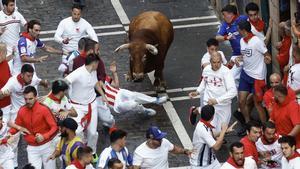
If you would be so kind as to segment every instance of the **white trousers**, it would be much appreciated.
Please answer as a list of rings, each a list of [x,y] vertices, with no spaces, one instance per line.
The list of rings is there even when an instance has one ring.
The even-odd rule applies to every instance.
[[[92,112],[91,115],[91,120],[89,125],[85,131],[84,130],[84,126],[81,125],[81,120],[88,112],[88,105],[72,104],[78,115],[74,120],[78,123],[78,127],[76,131],[77,136],[79,136],[82,140],[85,143],[92,148],[94,152],[96,152],[97,146],[98,135],[97,128],[98,119],[97,108],[97,102],[95,101],[91,103]]]
[[[217,159],[213,161],[213,163],[208,166],[203,167],[197,166],[195,166],[191,165],[191,169],[220,169],[221,167],[221,165]]]
[[[49,160],[47,163],[47,158],[52,154],[54,150],[51,147],[51,141],[49,141],[49,142],[39,146],[32,146],[28,145],[27,147],[28,159],[29,163],[31,163],[35,168],[36,169],[41,169],[42,167],[42,165],[44,169],[56,169],[56,165],[55,160]]]
[[[14,163],[13,159],[1,159],[0,162],[0,166],[4,169],[14,169]]]
[[[106,104],[102,101],[102,97],[97,97],[96,99],[97,103],[97,107],[98,117],[103,123],[104,126],[111,127],[115,124],[115,120],[107,104]]]
[[[215,114],[213,119],[211,123],[215,128],[216,133],[221,131],[221,124],[224,123],[229,124],[231,116],[231,104],[226,104],[228,105],[214,105],[215,110]]]
[[[114,106],[114,110],[118,113],[124,113],[129,112],[129,111],[138,113],[143,112],[144,112],[145,108],[142,104],[153,103],[155,102],[157,98],[146,95],[142,93],[130,91],[125,89],[120,89],[116,97],[116,98]]]
[[[10,119],[11,105],[8,105],[8,106],[1,108],[1,109],[3,113],[3,118],[9,121]]]

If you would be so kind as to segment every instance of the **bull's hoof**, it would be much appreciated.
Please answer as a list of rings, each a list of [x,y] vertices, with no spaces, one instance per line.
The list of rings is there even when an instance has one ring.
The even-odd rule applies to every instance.
[[[166,91],[166,82],[164,81],[158,80],[160,79],[155,79],[154,84],[155,89],[157,93],[164,92]]]
[[[129,82],[132,81],[132,77],[130,75],[126,74],[124,74],[125,78],[125,80]]]

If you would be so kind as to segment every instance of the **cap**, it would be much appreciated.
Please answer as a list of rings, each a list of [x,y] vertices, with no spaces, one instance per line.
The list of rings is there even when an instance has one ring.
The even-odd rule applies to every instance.
[[[74,131],[76,131],[76,130],[78,126],[77,122],[75,120],[71,118],[68,118],[64,119],[62,122],[61,120],[59,125],[63,127],[65,127]]]
[[[151,126],[147,131],[147,136],[149,136],[151,138],[159,140],[165,137],[167,134],[166,132],[162,132],[157,126]]]

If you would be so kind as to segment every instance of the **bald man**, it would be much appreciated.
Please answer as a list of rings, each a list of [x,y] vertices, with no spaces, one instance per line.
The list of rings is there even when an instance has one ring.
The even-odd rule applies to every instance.
[[[269,114],[271,113],[273,108],[272,108],[275,103],[273,90],[275,86],[282,84],[282,80],[280,75],[277,73],[272,73],[270,77],[270,84],[271,88],[267,91],[265,93],[263,97],[263,100],[265,104],[265,108],[266,108]],[[294,91],[289,87],[288,88],[288,96],[293,99],[296,99],[296,96]]]
[[[202,76],[202,80],[199,86],[196,91],[189,93],[190,98],[193,98],[200,94],[204,93],[203,100],[200,100],[200,102],[203,102],[203,105],[213,105],[216,113],[212,122],[212,125],[214,125],[216,133],[221,131],[221,124],[224,123],[229,124],[231,115],[231,101],[237,94],[237,90],[235,84],[234,79],[228,68],[222,64],[222,59],[220,53],[215,52],[211,54],[210,65],[206,66],[203,70]],[[194,116],[197,111],[195,107],[191,111]],[[195,125],[196,120],[190,122]]]

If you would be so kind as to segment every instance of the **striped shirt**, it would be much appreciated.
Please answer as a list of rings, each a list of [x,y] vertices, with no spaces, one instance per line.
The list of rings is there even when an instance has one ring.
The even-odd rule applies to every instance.
[[[193,152],[190,159],[190,164],[193,166],[208,167],[216,161],[214,160],[217,160],[215,155],[212,149],[212,147],[216,142],[212,134],[212,129],[210,128],[206,125],[203,122],[199,121],[194,132],[193,137],[193,146],[195,151],[193,151]]]
[[[97,166],[99,168],[107,169],[108,167],[107,165],[109,160],[112,158],[116,158],[120,160],[123,164],[123,169],[125,169],[126,166],[128,166],[132,165],[132,157],[129,153],[127,148],[125,147],[120,150],[122,151],[117,152],[110,146],[106,148],[105,148],[100,155],[99,160]]]
[[[104,86],[105,95],[108,101],[109,105],[109,106],[114,107],[116,97],[119,91],[119,88],[116,88],[111,85],[112,79],[108,76],[106,76],[105,81],[105,88]]]

